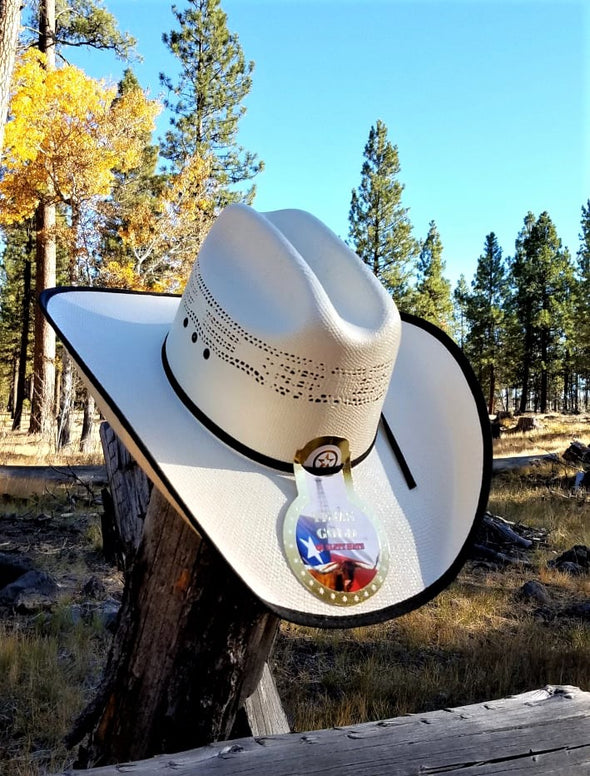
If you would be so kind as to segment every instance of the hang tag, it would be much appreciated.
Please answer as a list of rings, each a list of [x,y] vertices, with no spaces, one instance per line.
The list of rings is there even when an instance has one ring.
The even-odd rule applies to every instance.
[[[287,511],[283,529],[284,546],[289,565],[300,583],[314,595],[330,604],[342,606],[356,605],[369,598],[379,590],[386,576],[389,558],[387,543],[376,521],[354,491],[350,463],[349,441],[336,437],[322,437],[312,441],[295,455],[294,470],[298,495]]]

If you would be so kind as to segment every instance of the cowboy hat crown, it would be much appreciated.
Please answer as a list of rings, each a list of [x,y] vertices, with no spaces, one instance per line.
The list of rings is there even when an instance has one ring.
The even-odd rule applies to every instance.
[[[353,460],[368,451],[374,439],[401,337],[401,318],[390,296],[355,254],[317,220],[295,209],[262,215],[243,205],[232,205],[225,209],[212,228],[194,266],[164,348],[164,356],[173,383],[199,412],[240,447],[290,465],[296,452],[313,438],[328,435],[344,437],[349,441]]]

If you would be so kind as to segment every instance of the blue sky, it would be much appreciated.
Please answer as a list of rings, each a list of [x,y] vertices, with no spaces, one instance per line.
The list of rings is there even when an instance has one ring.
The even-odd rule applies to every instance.
[[[315,214],[343,238],[347,237],[351,189],[359,184],[363,152],[371,125],[379,118],[388,126],[390,140],[398,147],[404,196],[416,237],[425,238],[430,220],[435,220],[443,242],[447,276],[454,282],[462,272],[470,282],[487,234],[494,230],[506,256],[511,255],[526,212],[549,212],[566,247],[577,253],[581,206],[590,198],[588,100],[590,5],[583,0],[454,0],[222,0],[230,30],[238,34],[246,57],[254,61],[253,85],[240,127],[240,143],[264,160],[265,172],[257,178],[256,208],[264,210],[298,206]],[[175,73],[176,61],[161,41],[161,35],[176,25],[169,3],[162,0],[104,0],[123,28],[135,36],[143,62],[132,67],[153,98],[160,94],[158,72]],[[77,53],[74,61],[94,76],[117,81],[124,66],[109,56]],[[159,119],[159,134],[167,129],[166,115]]]

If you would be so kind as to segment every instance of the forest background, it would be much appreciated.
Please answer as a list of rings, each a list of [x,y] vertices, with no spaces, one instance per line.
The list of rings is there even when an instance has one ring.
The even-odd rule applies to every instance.
[[[59,447],[71,443],[71,412],[75,406],[85,409],[84,439],[89,438],[94,407],[75,380],[70,363],[35,309],[34,299],[41,289],[60,283],[179,292],[207,231],[219,210],[230,201],[255,202],[255,184],[262,174],[265,149],[245,150],[239,130],[256,73],[218,0],[189,0],[169,16],[172,31],[163,33],[163,43],[173,63],[160,78],[161,100],[150,99],[132,70],[135,42],[101,3],[91,0],[43,0],[25,4],[9,101],[0,182],[1,263],[0,268],[0,405],[11,411],[16,429],[30,403],[29,429],[55,438]],[[577,411],[588,408],[590,380],[590,200],[580,202],[578,243],[565,247],[548,210],[520,213],[521,227],[505,253],[494,230],[495,213],[489,212],[490,230],[482,234],[473,277],[460,274],[453,283],[448,279],[441,234],[434,213],[425,234],[419,237],[410,218],[398,149],[384,121],[375,117],[363,148],[355,149],[360,171],[348,202],[348,242],[389,289],[400,309],[430,319],[453,336],[468,355],[487,398],[489,410]],[[67,63],[87,50],[111,52],[129,63],[116,87],[111,87]],[[154,139],[157,113],[169,121],[162,137]],[[4,27],[12,0],[4,0],[1,20]],[[511,202],[511,181],[506,181],[506,203]],[[538,10],[547,3],[522,3]],[[449,204],[440,196],[442,213]]]

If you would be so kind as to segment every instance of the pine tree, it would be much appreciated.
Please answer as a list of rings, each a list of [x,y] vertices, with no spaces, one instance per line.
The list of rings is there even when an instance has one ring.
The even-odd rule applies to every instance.
[[[564,249],[548,214],[544,212],[535,220],[532,213],[527,214],[524,226],[516,240],[516,251],[511,265],[514,311],[521,343],[521,396],[519,410],[525,412],[532,394],[534,399],[533,408],[546,413],[550,401],[551,381],[558,373],[562,374],[565,353],[564,349],[573,300],[573,275],[569,253]]]
[[[151,143],[153,133],[146,131],[143,138],[137,138],[141,143],[140,157],[138,165],[130,169],[114,171],[115,181],[110,199],[103,206],[100,226],[102,243],[100,253],[102,258],[101,273],[97,279],[99,284],[104,283],[109,273],[105,266],[115,263],[121,268],[121,282],[117,284],[123,287],[133,286],[133,284],[123,282],[126,267],[133,264],[133,257],[131,251],[122,236],[126,231],[132,214],[146,208],[155,207],[155,203],[163,185],[164,176],[157,172],[158,154],[158,146]],[[133,71],[129,68],[124,71],[123,77],[118,85],[118,93],[115,103],[130,92],[141,88],[138,80]]]
[[[119,30],[116,18],[105,8],[103,0],[55,0],[55,18],[50,28],[51,38],[58,52],[66,48],[92,48],[96,50],[111,50],[119,59],[126,60],[136,58],[135,49],[136,41],[130,34]],[[46,0],[28,0],[21,4],[25,9],[25,26],[22,32],[22,42],[25,47],[37,46],[39,30],[43,28],[46,11]],[[53,15],[50,8],[49,17]]]
[[[92,48],[100,50],[111,50],[121,59],[126,60],[133,57],[136,40],[128,33],[118,30],[116,18],[103,6],[102,0],[56,0],[56,44],[58,48],[69,47],[77,47]]]
[[[519,412],[524,412],[528,406],[531,384],[531,376],[535,355],[534,307],[535,293],[534,267],[526,250],[526,246],[535,222],[535,215],[529,211],[525,217],[523,225],[515,241],[515,253],[510,263],[511,303],[511,317],[513,325],[510,330],[510,345],[518,365],[515,377],[520,383],[520,400],[518,408]]]
[[[239,122],[246,110],[243,102],[251,88],[251,75],[255,63],[246,61],[237,35],[227,29],[227,17],[220,6],[220,0],[188,0],[188,8],[182,11],[173,6],[173,11],[180,28],[162,36],[171,53],[180,61],[181,70],[176,84],[168,76],[160,74],[161,83],[170,91],[164,105],[172,112],[171,128],[166,134],[161,150],[162,156],[171,161],[173,170],[179,172],[193,157],[198,157],[210,166],[211,184],[215,190],[215,198],[219,208],[232,201],[253,202],[255,186],[245,187],[264,167],[256,155],[244,149],[237,141]]]
[[[418,264],[418,280],[413,297],[413,305],[415,314],[435,324],[444,330],[450,333],[452,327],[453,311],[453,305],[451,297],[451,284],[443,275],[445,268],[445,263],[442,257],[443,247],[439,232],[434,221],[430,221],[427,237],[421,247]]]
[[[197,156],[189,157],[178,171],[165,174],[156,172],[158,148],[150,143],[152,133],[146,133],[139,166],[132,170],[117,173],[117,183],[105,208],[100,282],[108,286],[165,291],[180,291],[190,272],[197,249],[208,231],[216,207],[209,195],[209,166]],[[119,97],[139,87],[138,81],[128,69],[119,85]]]
[[[30,290],[31,264],[34,260],[34,240],[31,222],[5,230],[3,241],[4,245],[0,260],[0,401],[12,413],[14,429],[20,427],[20,418],[16,417],[22,409],[22,401],[24,397],[24,379],[30,372],[28,361],[28,344],[31,334],[30,320],[32,309]],[[22,357],[23,344],[25,349],[23,362]],[[24,280],[27,275],[29,288]]]
[[[575,329],[576,335],[576,368],[584,382],[585,392],[585,405],[587,410],[590,388],[590,198],[581,209],[581,229],[579,237],[580,242],[577,257],[578,292],[576,298],[576,325]]]
[[[464,349],[468,330],[467,309],[469,293],[469,289],[467,282],[462,272],[453,291],[453,300],[454,310],[453,314],[454,324],[454,337],[462,349]]]
[[[466,351],[475,370],[479,377],[481,386],[488,398],[488,412],[494,413],[496,393],[501,375],[504,333],[504,311],[507,293],[507,284],[506,271],[502,256],[502,251],[497,241],[496,235],[492,232],[486,236],[483,254],[479,257],[475,276],[472,282],[472,292],[468,295],[467,314],[470,329],[466,345]]]
[[[397,304],[403,309],[408,292],[408,283],[413,270],[419,247],[412,235],[412,228],[408,215],[408,209],[402,206],[401,200],[404,187],[399,181],[400,166],[397,147],[388,140],[386,125],[380,120],[371,128],[364,152],[364,161],[361,172],[361,182],[357,189],[352,191],[349,218],[349,244],[392,294]]]

